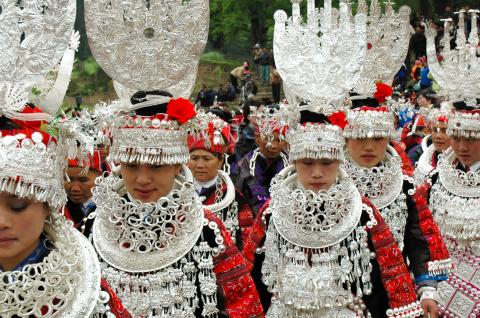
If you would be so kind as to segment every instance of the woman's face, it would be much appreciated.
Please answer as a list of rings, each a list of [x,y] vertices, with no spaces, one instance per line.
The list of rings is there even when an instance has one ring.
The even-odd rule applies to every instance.
[[[424,95],[419,95],[417,98],[417,103],[420,108],[430,108],[431,104],[431,101],[427,99]]]
[[[255,136],[255,140],[261,154],[270,159],[276,159],[286,147],[286,142],[282,139],[280,139],[280,134],[277,132],[273,132],[273,140],[270,144],[267,139],[262,137],[260,134],[256,133]]]
[[[338,160],[322,159],[310,159],[306,158],[295,161],[295,164],[298,180],[305,189],[316,193],[322,190],[329,190],[336,182],[338,174],[340,162]]]
[[[384,160],[389,142],[389,138],[370,138],[368,139],[347,139],[347,145],[348,153],[355,162],[362,167],[367,168],[372,168],[378,166],[379,163]]]
[[[12,270],[33,252],[38,246],[44,227],[45,220],[49,214],[49,210],[46,204],[26,199],[22,199],[18,197],[4,192],[0,192],[0,266],[6,271]]]
[[[161,198],[167,196],[172,191],[175,179],[181,169],[181,165],[149,165],[129,164],[121,163],[121,174],[128,192],[135,199],[143,203],[149,203],[156,202]]]
[[[450,139],[446,132],[447,130],[447,125],[444,123],[439,122],[433,127],[432,128],[432,140],[436,151],[440,153],[444,151],[450,147]]]
[[[457,138],[451,138],[451,146],[454,151],[457,158],[464,166],[469,167],[476,163],[480,161],[480,139],[469,139],[461,137]]]
[[[72,202],[76,204],[82,204],[88,201],[92,196],[92,190],[95,185],[95,180],[100,174],[94,170],[89,170],[85,175],[83,172],[84,168],[73,167],[69,167],[66,171],[69,178],[65,183],[65,188],[67,195],[68,199]]]
[[[218,175],[218,171],[221,167],[223,163],[223,159],[218,158],[217,156],[212,153],[202,149],[198,149],[190,152],[190,159],[188,165],[195,179],[200,182],[207,182],[212,180]]]

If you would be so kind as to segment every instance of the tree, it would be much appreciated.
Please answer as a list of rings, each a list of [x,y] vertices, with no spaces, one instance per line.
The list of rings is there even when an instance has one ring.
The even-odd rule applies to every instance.
[[[77,10],[76,19],[74,27],[80,34],[80,43],[76,57],[81,60],[84,60],[91,56],[91,52],[88,43],[86,32],[84,14],[84,0],[76,0],[77,6]]]
[[[268,44],[272,39],[274,23],[274,13],[278,10],[284,10],[290,14],[292,5],[291,0],[273,0],[269,1],[261,0],[210,0],[211,9],[210,42],[215,49],[222,49],[225,42],[235,42],[241,39],[248,39],[250,44],[257,43],[264,45]],[[400,6],[409,0],[400,1],[396,1],[396,6]],[[333,5],[338,6],[339,0],[333,0]],[[324,1],[316,1],[318,6],[322,6]],[[305,11],[306,7],[304,0],[303,10]],[[353,1],[354,7],[357,1]]]
[[[291,6],[290,0],[274,0],[270,1],[258,0],[211,0],[211,17],[210,40],[213,46],[218,49],[222,48],[225,42],[237,41],[240,39],[248,39],[252,43],[259,43],[266,44],[269,26],[273,26],[273,14],[278,9],[288,10]]]

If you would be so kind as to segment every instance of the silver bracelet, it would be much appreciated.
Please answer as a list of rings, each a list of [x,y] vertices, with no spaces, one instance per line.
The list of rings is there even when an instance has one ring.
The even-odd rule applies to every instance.
[[[426,299],[434,300],[437,304],[440,302],[440,297],[435,287],[426,286],[419,288],[418,294],[420,297],[420,302]]]

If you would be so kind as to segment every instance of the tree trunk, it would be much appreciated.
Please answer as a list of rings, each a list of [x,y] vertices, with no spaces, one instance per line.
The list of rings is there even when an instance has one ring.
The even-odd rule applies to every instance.
[[[80,59],[80,60],[84,60],[91,56],[91,52],[88,44],[88,40],[86,34],[85,22],[84,13],[84,0],[77,0],[77,9],[75,25],[74,26],[75,30],[79,31],[80,35],[80,43],[76,57]]]
[[[253,43],[259,43],[263,45],[265,44],[266,40],[266,31],[267,31],[263,21],[257,17],[253,16],[252,15],[251,22],[251,31],[252,35]]]
[[[212,46],[215,50],[222,50],[225,44],[225,38],[223,33],[217,35],[211,40]]]

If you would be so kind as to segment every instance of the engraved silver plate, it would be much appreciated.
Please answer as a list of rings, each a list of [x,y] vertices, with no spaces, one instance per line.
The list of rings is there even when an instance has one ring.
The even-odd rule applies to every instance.
[[[170,91],[175,97],[189,97],[195,81],[200,56],[204,49],[208,38],[209,22],[209,0],[191,0],[187,1],[165,0],[136,1],[132,0],[85,0],[85,22],[90,46],[96,59],[108,75],[124,86],[137,90],[153,90],[158,89]]]

